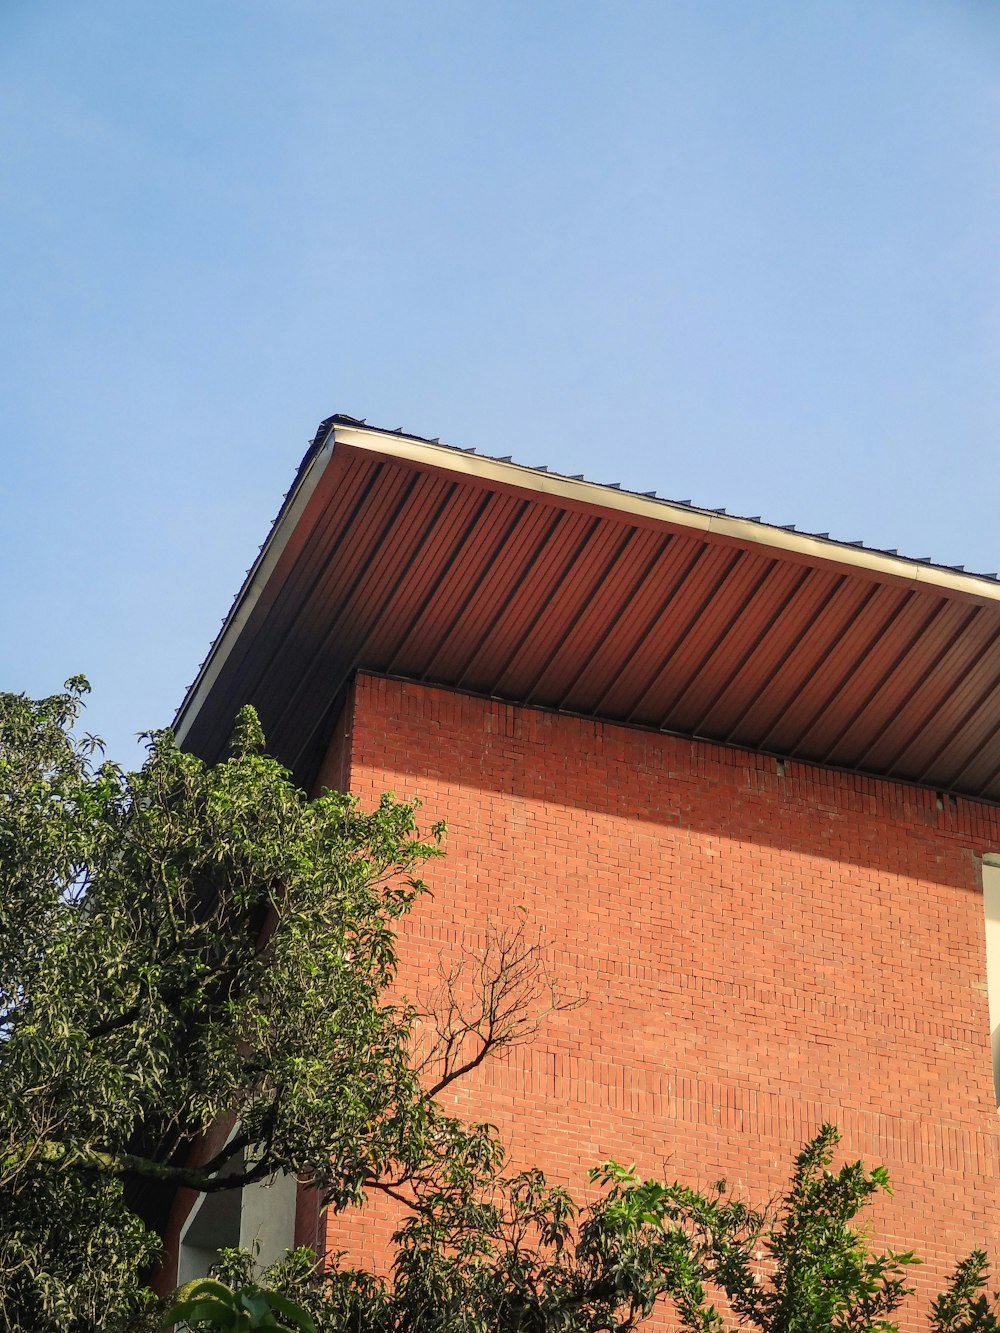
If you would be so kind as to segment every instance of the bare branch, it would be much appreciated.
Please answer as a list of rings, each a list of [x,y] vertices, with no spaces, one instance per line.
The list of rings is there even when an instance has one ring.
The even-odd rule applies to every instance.
[[[432,1097],[480,1065],[487,1056],[530,1039],[549,1015],[577,1008],[586,1000],[582,994],[566,995],[559,991],[548,969],[541,940],[522,919],[516,926],[500,929],[489,928],[479,949],[463,937],[460,956],[448,965],[440,961],[438,971],[439,984],[422,1018],[430,1040],[417,1068],[432,1079],[427,1094]]]

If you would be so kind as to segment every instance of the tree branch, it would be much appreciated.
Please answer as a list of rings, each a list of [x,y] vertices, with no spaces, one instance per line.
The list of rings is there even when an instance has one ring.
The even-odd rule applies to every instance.
[[[490,1054],[529,1039],[548,1015],[575,1008],[584,1002],[584,995],[566,996],[558,992],[547,969],[540,940],[529,940],[526,922],[520,921],[512,930],[488,930],[484,946],[476,951],[464,940],[461,957],[449,967],[439,966],[439,986],[424,1017],[429,1020],[433,1035],[430,1046],[418,1067],[423,1071],[438,1071],[426,1094],[434,1098],[449,1085],[478,1067]]]
[[[213,1173],[218,1171],[217,1163],[226,1164],[238,1150],[234,1139],[222,1153],[201,1166],[181,1166],[161,1163],[139,1155],[127,1153],[109,1153],[88,1145],[69,1145],[49,1139],[42,1148],[41,1159],[58,1168],[116,1177],[136,1176],[141,1178],[188,1188],[204,1193],[215,1193],[238,1188],[254,1183],[275,1173],[275,1165],[264,1158],[247,1170],[221,1176]]]

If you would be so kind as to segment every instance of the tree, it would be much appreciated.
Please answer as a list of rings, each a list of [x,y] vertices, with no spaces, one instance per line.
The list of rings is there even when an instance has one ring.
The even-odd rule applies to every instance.
[[[658,1308],[669,1313],[672,1328],[690,1333],[720,1333],[737,1327],[763,1333],[898,1333],[894,1315],[912,1294],[907,1269],[920,1262],[912,1253],[873,1252],[857,1219],[874,1196],[890,1190],[886,1170],[849,1162],[830,1170],[839,1135],[827,1124],[797,1156],[789,1186],[778,1200],[760,1210],[729,1194],[723,1181],[709,1194],[641,1178],[611,1161],[590,1173],[603,1190],[596,1203],[579,1210],[564,1191],[551,1188],[536,1171],[506,1179],[456,1172],[407,1219],[398,1235],[394,1274],[383,1281],[359,1270],[320,1268],[309,1252],[297,1251],[265,1273],[264,1280],[310,1315],[318,1333],[587,1333],[635,1330]],[[949,1289],[932,1304],[930,1324],[935,1333],[999,1333],[1000,1298],[983,1294],[989,1277],[985,1256],[978,1251],[958,1265]],[[218,1274],[242,1290],[253,1279],[251,1255],[232,1250],[223,1255]]]
[[[125,1183],[212,1192],[291,1172],[335,1208],[358,1202],[369,1187],[393,1188],[419,1175],[428,1178],[441,1156],[481,1160],[496,1153],[488,1132],[444,1116],[433,1094],[530,1023],[533,952],[515,943],[503,960],[508,984],[494,984],[471,1015],[445,1011],[437,1026],[447,1059],[428,1089],[414,1055],[414,1010],[388,996],[397,969],[393,926],[424,888],[417,871],[438,852],[440,829],[418,838],[413,807],[386,797],[372,814],[336,792],[309,800],[264,752],[262,735],[251,709],[238,718],[229,759],[212,767],[178,748],[169,732],[153,734],[142,772],[128,774],[102,760],[99,742],[74,730],[87,682],[79,678],[48,700],[0,695],[0,1035],[0,1324],[34,1329],[103,1327],[154,1257],[157,1239],[122,1201]],[[201,1135],[225,1118],[239,1127],[223,1148],[202,1162],[190,1156]]]
[[[229,758],[213,767],[179,750],[169,732],[153,734],[142,772],[129,774],[102,761],[99,743],[74,731],[86,683],[79,678],[48,700],[0,694],[0,1310],[0,1325],[39,1333],[156,1326],[142,1283],[159,1243],[142,1218],[135,1187],[216,1192],[287,1172],[315,1189],[330,1208],[350,1208],[378,1189],[406,1205],[389,1279],[332,1265],[321,1272],[313,1255],[294,1252],[258,1286],[251,1255],[228,1252],[218,1275],[229,1284],[189,1292],[188,1315],[195,1327],[310,1327],[301,1306],[322,1333],[486,1333],[587,1333],[635,1328],[661,1305],[690,1333],[717,1333],[731,1317],[762,1333],[890,1333],[913,1255],[871,1253],[854,1218],[888,1178],[855,1162],[830,1171],[837,1133],[828,1126],[800,1153],[789,1189],[777,1207],[757,1210],[720,1187],[712,1194],[647,1180],[611,1162],[593,1172],[597,1201],[583,1208],[536,1170],[509,1175],[502,1147],[489,1126],[465,1125],[442,1111],[436,1095],[494,1050],[531,1032],[545,1008],[576,1002],[546,993],[544,973],[523,932],[497,938],[473,976],[443,973],[437,1014],[422,1016],[392,993],[397,966],[394,927],[424,887],[417,872],[439,852],[440,828],[420,838],[414,808],[386,797],[372,814],[335,792],[309,800],[268,756],[253,712],[239,715]],[[936,1333],[998,1333],[983,1256],[973,1255],[934,1307]],[[222,1121],[234,1132],[206,1161],[191,1151]]]
[[[317,1333],[316,1326],[308,1312],[280,1293],[263,1289],[253,1282],[245,1282],[235,1289],[213,1279],[207,1278],[190,1282],[179,1294],[179,1299],[166,1311],[162,1323],[169,1324],[181,1321],[189,1328],[207,1327],[214,1333],[252,1333],[256,1330],[294,1328],[302,1333]]]

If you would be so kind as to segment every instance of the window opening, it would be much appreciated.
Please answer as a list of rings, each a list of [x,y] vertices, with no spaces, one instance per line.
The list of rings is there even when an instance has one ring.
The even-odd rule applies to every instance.
[[[177,1278],[178,1286],[206,1275],[215,1262],[220,1249],[240,1247],[255,1252],[257,1269],[262,1269],[281,1258],[294,1244],[297,1181],[294,1176],[279,1175],[270,1180],[261,1181],[241,1188],[203,1195],[195,1205],[181,1230]],[[244,1170],[242,1155],[226,1165],[225,1173]]]

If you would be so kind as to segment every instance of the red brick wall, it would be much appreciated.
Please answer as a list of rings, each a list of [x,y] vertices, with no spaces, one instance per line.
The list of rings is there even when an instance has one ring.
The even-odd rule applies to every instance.
[[[704,1187],[722,1176],[761,1202],[786,1180],[795,1150],[827,1118],[842,1127],[844,1153],[888,1165],[897,1193],[878,1217],[877,1240],[898,1248],[915,1247],[927,1263],[916,1275],[923,1294],[939,1289],[954,1259],[981,1244],[1000,1260],[998,1133],[990,1064],[979,855],[1000,849],[998,809],[920,789],[792,763],[705,743],[500,704],[443,690],[362,675],[356,683],[353,713],[338,727],[329,765],[368,806],[385,789],[422,798],[427,821],[448,820],[447,857],[430,868],[434,896],[422,899],[403,931],[401,989],[415,995],[425,989],[436,960],[480,939],[484,923],[502,924],[526,913],[564,993],[585,993],[585,1005],[550,1018],[533,1044],[485,1066],[452,1095],[458,1112],[497,1123],[519,1164],[537,1164],[586,1196],[586,1168],[608,1156]],[[330,1241],[384,1255],[385,1227],[371,1209],[357,1225],[333,1221]]]

